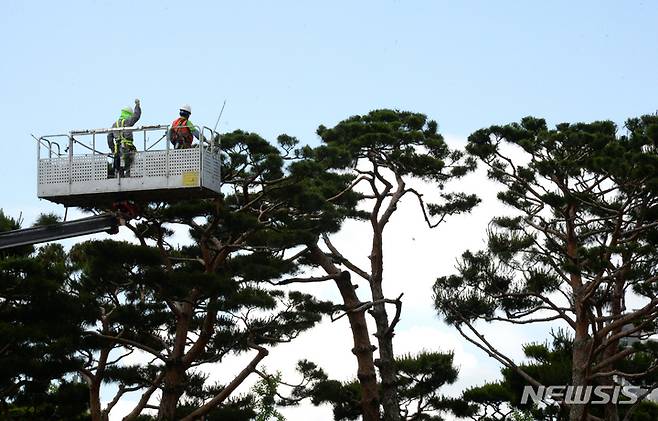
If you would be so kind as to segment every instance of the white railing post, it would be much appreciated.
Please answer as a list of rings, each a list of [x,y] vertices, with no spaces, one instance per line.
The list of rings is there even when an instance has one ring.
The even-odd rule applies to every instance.
[[[169,126],[167,126],[166,152],[165,167],[166,165],[166,172],[167,184],[170,174],[170,159],[169,154],[170,156],[170,142],[168,134],[169,134]]]
[[[199,169],[198,167],[199,175],[199,186],[203,185],[202,184],[203,176],[203,163],[204,153],[203,151],[205,147],[203,139],[204,139],[203,128],[203,126],[199,131],[200,135],[199,144]]]
[[[68,176],[69,180],[69,185],[72,184],[72,166],[73,148],[73,144],[74,144],[73,140],[73,136],[69,136],[68,157],[68,168],[69,172]]]
[[[147,148],[147,139],[146,130],[144,130],[144,146],[142,154],[142,178],[146,178],[146,166],[147,152],[146,154]]]

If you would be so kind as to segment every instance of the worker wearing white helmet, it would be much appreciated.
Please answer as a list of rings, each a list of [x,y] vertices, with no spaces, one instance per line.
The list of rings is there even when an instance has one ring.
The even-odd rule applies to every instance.
[[[191,148],[194,136],[199,140],[199,132],[189,119],[191,112],[191,108],[189,104],[184,104],[179,111],[179,117],[175,120],[173,122],[169,131],[169,138],[175,149],[180,149]]]

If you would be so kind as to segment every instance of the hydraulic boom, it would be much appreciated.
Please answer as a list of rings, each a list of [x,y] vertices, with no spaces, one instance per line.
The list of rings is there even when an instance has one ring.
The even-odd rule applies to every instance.
[[[106,232],[113,234],[118,233],[118,228],[121,223],[121,218],[112,212],[99,215],[65,222],[25,229],[21,229],[0,233],[0,250],[8,248],[53,241],[73,237],[102,232]]]

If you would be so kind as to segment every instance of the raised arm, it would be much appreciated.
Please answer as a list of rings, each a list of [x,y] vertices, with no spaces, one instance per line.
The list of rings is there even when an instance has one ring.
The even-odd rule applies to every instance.
[[[133,126],[139,120],[141,116],[141,113],[140,100],[136,98],[135,103],[134,112],[132,116],[125,121],[125,126]]]

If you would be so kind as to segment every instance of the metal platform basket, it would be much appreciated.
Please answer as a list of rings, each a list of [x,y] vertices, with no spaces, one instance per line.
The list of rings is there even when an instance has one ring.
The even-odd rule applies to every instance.
[[[97,151],[97,141],[104,145],[108,133],[128,129],[101,129],[73,131],[68,134],[42,136],[37,139],[38,173],[37,184],[38,197],[68,206],[99,207],[123,200],[130,200],[138,202],[159,201],[167,202],[186,199],[217,197],[220,192],[220,146],[218,133],[206,127],[198,128],[201,141],[189,149],[172,149],[167,138],[169,125],[130,127],[137,150],[126,177],[113,176],[111,154]],[[143,133],[143,148],[137,143]],[[62,154],[62,142],[67,142]]]

